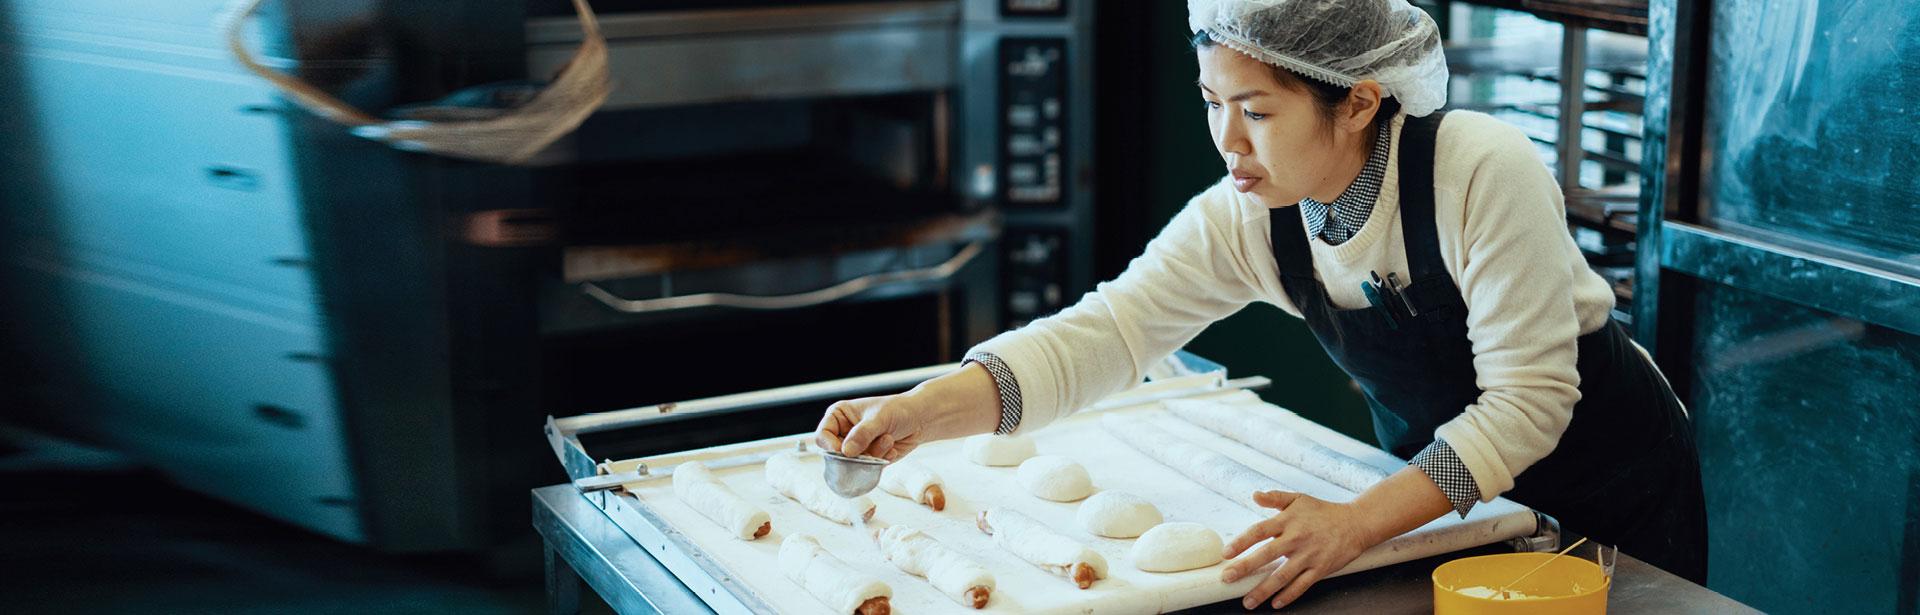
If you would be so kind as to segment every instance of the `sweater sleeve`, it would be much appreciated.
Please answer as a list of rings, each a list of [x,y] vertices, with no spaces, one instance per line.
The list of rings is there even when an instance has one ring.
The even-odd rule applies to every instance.
[[[1479,491],[1471,473],[1461,461],[1457,454],[1446,441],[1437,439],[1417,454],[1409,463],[1421,469],[1441,490],[1458,514],[1464,518],[1479,500]]]
[[[1007,435],[1020,425],[1023,414],[1021,406],[1022,401],[1017,378],[1013,376],[1009,367],[997,356],[987,352],[972,352],[966,356],[963,363],[979,363],[987,371],[995,386],[999,397],[1000,417],[993,435]]]
[[[1010,390],[1019,397],[1017,424],[1003,427],[997,433],[1028,433],[1143,379],[1147,367],[1185,345],[1208,325],[1243,308],[1258,297],[1255,269],[1243,230],[1246,220],[1224,182],[1193,198],[1115,280],[1104,282],[1063,311],[992,338],[969,350],[968,356],[993,355],[1003,363],[1014,385],[997,384],[1004,394]]]
[[[1553,450],[1570,421],[1574,404],[1581,398],[1576,360],[1579,324],[1574,293],[1574,272],[1585,268],[1567,232],[1562,192],[1523,134],[1509,125],[1488,121],[1490,128],[1475,137],[1494,141],[1474,165],[1465,200],[1459,281],[1468,310],[1467,323],[1480,397],[1460,415],[1437,428],[1436,438],[1446,441],[1472,475],[1482,501],[1488,501],[1513,487],[1516,476]]]

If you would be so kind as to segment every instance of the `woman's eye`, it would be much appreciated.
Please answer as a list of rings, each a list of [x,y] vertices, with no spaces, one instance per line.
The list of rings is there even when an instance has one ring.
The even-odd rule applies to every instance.
[[[1216,109],[1220,107],[1219,103],[1213,101],[1207,100],[1203,100],[1203,104],[1206,109],[1211,110]]]
[[[1256,113],[1249,111],[1244,111],[1244,115],[1250,119],[1255,120],[1259,120],[1263,119],[1269,115]]]

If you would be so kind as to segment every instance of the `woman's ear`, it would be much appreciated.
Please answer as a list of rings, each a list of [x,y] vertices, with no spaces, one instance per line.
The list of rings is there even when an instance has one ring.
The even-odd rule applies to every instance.
[[[1371,125],[1375,117],[1381,111],[1382,92],[1378,83],[1370,78],[1359,82],[1352,87],[1345,103],[1341,108],[1336,118],[1338,127],[1345,131],[1352,133],[1362,132]]]

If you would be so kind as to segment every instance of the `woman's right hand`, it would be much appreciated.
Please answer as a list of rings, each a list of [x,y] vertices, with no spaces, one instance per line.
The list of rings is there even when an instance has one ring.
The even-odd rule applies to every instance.
[[[829,407],[816,430],[816,446],[850,456],[867,455],[895,461],[925,443],[993,431],[998,424],[999,402],[997,389],[985,369],[976,363],[970,363],[953,373],[929,380],[904,393],[835,402]]]
[[[926,442],[924,409],[914,407],[916,401],[907,393],[839,401],[830,406],[816,431],[816,443],[824,450],[832,450],[848,456],[868,455],[894,461]]]

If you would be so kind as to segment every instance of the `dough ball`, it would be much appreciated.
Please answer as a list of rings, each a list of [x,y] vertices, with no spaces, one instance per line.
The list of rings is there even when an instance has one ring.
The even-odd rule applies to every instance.
[[[1080,505],[1076,514],[1076,519],[1080,527],[1091,534],[1112,538],[1133,538],[1162,523],[1164,517],[1153,504],[1140,497],[1128,493],[1116,491],[1106,491],[1093,495]]]
[[[1133,547],[1131,559],[1138,569],[1148,572],[1175,572],[1212,566],[1223,561],[1224,542],[1218,533],[1201,524],[1186,522],[1175,522],[1157,525],[1140,536]]]
[[[1022,485],[1030,494],[1043,499],[1061,502],[1071,502],[1085,498],[1092,494],[1092,484],[1089,474],[1081,465],[1066,457],[1054,455],[1032,457],[1019,465],[1017,475]]]
[[[963,453],[968,460],[985,466],[1017,466],[1035,454],[1035,445],[1031,438],[1023,435],[1013,436],[998,436],[990,434],[981,434],[968,437],[963,444]]]

